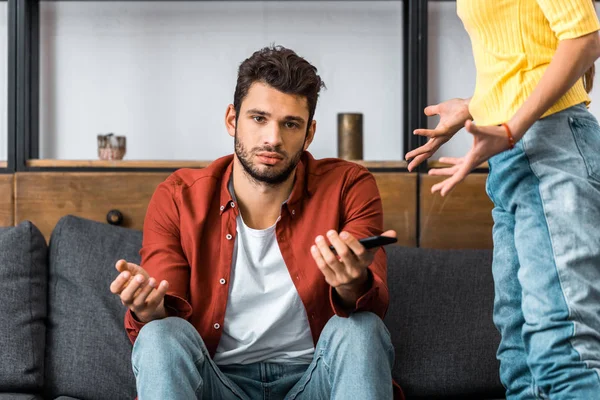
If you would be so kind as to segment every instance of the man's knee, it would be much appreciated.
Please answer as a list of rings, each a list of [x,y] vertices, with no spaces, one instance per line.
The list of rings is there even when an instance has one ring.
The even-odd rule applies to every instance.
[[[348,318],[334,316],[329,320],[324,329],[322,335],[340,340],[346,343],[351,343],[357,346],[367,346],[370,344],[381,343],[385,349],[393,347],[389,332],[380,317],[371,312],[358,312],[351,314]]]
[[[144,342],[152,342],[156,341],[164,344],[166,341],[189,335],[195,328],[188,322],[182,318],[174,317],[167,317],[167,318],[155,320],[148,323],[143,326],[138,335],[136,342],[140,340]]]
[[[147,355],[152,354],[153,358],[164,356],[168,356],[183,352],[192,352],[200,347],[204,345],[196,329],[188,322],[182,318],[174,317],[168,317],[166,318],[152,321],[143,326],[139,333],[134,345],[132,355],[134,362],[139,361],[140,357],[145,354]]]

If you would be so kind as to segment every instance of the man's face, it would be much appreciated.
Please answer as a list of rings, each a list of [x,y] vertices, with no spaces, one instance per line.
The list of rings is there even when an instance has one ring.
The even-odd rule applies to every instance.
[[[313,122],[307,134],[308,114],[307,102],[305,97],[282,93],[266,84],[257,82],[251,86],[240,107],[240,113],[233,128],[233,135],[235,139],[235,153],[246,173],[257,182],[273,185],[279,184],[287,180],[294,171],[304,150],[308,147],[313,137],[316,124]],[[230,117],[231,105],[227,119],[229,132],[231,136]]]

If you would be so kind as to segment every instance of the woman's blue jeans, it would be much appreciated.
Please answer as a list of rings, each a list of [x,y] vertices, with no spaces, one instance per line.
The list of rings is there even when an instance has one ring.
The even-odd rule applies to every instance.
[[[507,390],[507,399],[600,399],[600,125],[583,105],[577,105],[536,122],[514,149],[501,153],[491,159],[486,191],[494,204],[493,215],[494,223],[493,234],[494,246],[493,271],[495,287],[494,322],[501,334],[501,341],[497,354],[500,364],[500,378]]]

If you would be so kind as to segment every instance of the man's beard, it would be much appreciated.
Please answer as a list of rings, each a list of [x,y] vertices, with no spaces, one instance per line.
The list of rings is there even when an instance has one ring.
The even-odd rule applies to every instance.
[[[234,141],[235,145],[235,153],[247,175],[248,175],[257,183],[265,184],[271,186],[275,186],[282,183],[288,179],[296,167],[302,155],[304,146],[289,159],[288,154],[278,146],[274,147],[268,145],[248,151],[238,139],[237,128],[236,129]],[[251,157],[260,152],[271,152],[276,153],[282,157],[283,162],[289,160],[283,169],[274,166],[268,167],[262,171],[252,164]]]

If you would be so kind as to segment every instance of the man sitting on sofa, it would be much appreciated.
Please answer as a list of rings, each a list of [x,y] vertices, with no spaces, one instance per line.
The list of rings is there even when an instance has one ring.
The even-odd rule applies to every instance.
[[[226,108],[225,125],[234,142],[235,153],[218,159],[203,169],[180,169],[158,186],[149,204],[144,224],[140,266],[121,260],[116,265],[119,274],[109,288],[126,305],[125,328],[133,344],[132,362],[140,400],[161,399],[283,399],[391,399],[394,389],[399,398],[402,392],[392,386],[393,345],[382,320],[387,309],[386,258],[384,250],[366,250],[357,239],[382,233],[382,205],[374,177],[363,166],[336,159],[315,160],[307,150],[315,135],[316,123],[313,118],[320,89],[324,86],[315,67],[289,49],[277,46],[259,50],[240,65],[233,103]],[[396,236],[394,230],[382,234]],[[332,243],[337,255],[328,248]]]

